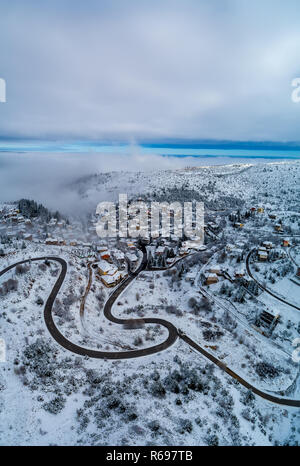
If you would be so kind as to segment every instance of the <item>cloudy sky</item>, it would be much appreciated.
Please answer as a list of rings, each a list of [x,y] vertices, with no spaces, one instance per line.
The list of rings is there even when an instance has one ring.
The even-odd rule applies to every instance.
[[[291,141],[299,141],[300,104],[291,102],[291,80],[300,75],[300,0],[181,0],[86,0],[10,1],[0,0],[0,77],[7,81],[7,103],[0,103],[0,137],[57,138],[124,140],[133,143],[143,140],[182,139],[209,139]]]

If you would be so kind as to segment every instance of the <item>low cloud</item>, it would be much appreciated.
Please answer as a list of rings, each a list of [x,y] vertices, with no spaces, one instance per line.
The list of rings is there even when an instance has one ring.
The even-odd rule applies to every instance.
[[[145,138],[202,138],[244,140],[299,140],[300,106],[291,101],[292,79],[300,75],[299,54],[300,45],[299,22],[299,0],[264,0],[210,0],[164,0],[153,2],[143,0],[87,1],[56,0],[41,3],[31,0],[16,0],[0,4],[0,33],[1,53],[0,74],[7,82],[7,103],[0,106],[0,136],[82,138],[103,140],[103,138],[141,141]]]
[[[15,201],[23,197],[33,199],[44,204],[52,209],[57,209],[67,213],[82,211],[90,206],[90,202],[79,195],[76,184],[82,177],[94,174],[105,173],[113,171],[127,171],[131,172],[174,169],[183,167],[201,165],[201,160],[191,157],[180,158],[174,157],[166,157],[155,154],[142,154],[137,147],[132,149],[130,154],[124,154],[60,153],[0,153],[0,201]],[[95,203],[99,202],[104,199],[96,198]],[[210,162],[216,162],[217,158]]]

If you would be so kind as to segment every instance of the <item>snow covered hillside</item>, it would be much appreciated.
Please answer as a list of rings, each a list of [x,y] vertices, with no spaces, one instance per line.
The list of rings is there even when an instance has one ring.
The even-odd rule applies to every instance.
[[[0,338],[5,345],[5,354],[0,352],[0,445],[300,445],[300,363],[299,359],[300,311],[300,161],[278,163],[216,166],[147,172],[116,172],[96,174],[76,180],[66,188],[78,194],[78,205],[74,207],[74,214],[85,212],[80,217],[53,212],[28,200],[0,204]],[[95,228],[95,207],[102,200],[117,202],[120,193],[126,193],[129,199],[149,201],[203,201],[205,206],[205,241],[202,247],[178,237],[151,238],[147,241],[136,238],[98,238]]]

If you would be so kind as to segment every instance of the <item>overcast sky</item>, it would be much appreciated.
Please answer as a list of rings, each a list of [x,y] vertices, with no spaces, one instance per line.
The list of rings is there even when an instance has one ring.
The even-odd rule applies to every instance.
[[[300,75],[300,0],[206,0],[152,0],[88,0],[82,1],[50,0],[46,1],[0,0],[0,77],[7,81],[7,103],[0,103],[0,137],[18,137],[94,139],[121,139],[131,142],[172,138],[293,141],[299,139],[300,105],[291,101],[291,80]]]

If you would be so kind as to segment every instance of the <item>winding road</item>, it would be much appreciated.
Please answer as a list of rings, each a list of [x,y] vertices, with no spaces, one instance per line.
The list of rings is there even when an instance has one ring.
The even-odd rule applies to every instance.
[[[67,268],[67,264],[64,259],[54,256],[45,256],[21,261],[9,266],[0,272],[1,276],[16,266],[35,261],[48,260],[58,262],[61,266],[61,272],[46,302],[44,310],[44,319],[48,330],[51,335],[56,341],[60,345],[66,349],[78,355],[101,359],[122,359],[135,358],[156,353],[166,349],[174,343],[178,337],[177,329],[172,323],[158,318],[151,318],[135,319],[136,323],[140,322],[146,324],[158,324],[166,327],[169,333],[168,337],[163,343],[147,348],[127,351],[117,352],[100,351],[82,347],[71,342],[59,331],[54,322],[52,314],[53,305],[57,295],[65,279]],[[146,250],[144,247],[143,254],[143,259],[140,266],[137,271],[133,273],[126,279],[115,289],[106,302],[104,308],[104,314],[107,319],[114,323],[123,325],[132,321],[132,319],[120,319],[113,316],[111,312],[112,305],[124,290],[139,273],[144,270],[147,264],[147,259]]]
[[[32,262],[49,260],[57,262],[61,265],[61,271],[46,302],[44,310],[44,319],[49,332],[59,345],[76,354],[93,358],[104,359],[122,359],[135,358],[153,354],[169,348],[179,337],[192,348],[204,356],[220,368],[245,387],[261,397],[271,402],[287,406],[300,407],[300,400],[289,399],[275,396],[271,394],[258,389],[230,369],[221,361],[207,351],[182,332],[178,332],[177,328],[170,322],[157,318],[151,318],[135,319],[136,322],[161,325],[168,329],[168,338],[162,343],[148,348],[118,352],[107,352],[94,350],[77,345],[65,338],[55,325],[52,314],[52,310],[54,302],[64,282],[67,270],[67,264],[64,259],[54,256],[44,256],[20,261],[7,267],[0,272],[0,277],[18,265]],[[142,246],[143,258],[139,268],[121,283],[112,293],[106,302],[104,308],[104,314],[107,319],[114,323],[123,325],[132,321],[132,319],[119,319],[112,315],[111,310],[115,301],[126,288],[139,274],[147,265],[147,255],[145,246]]]

